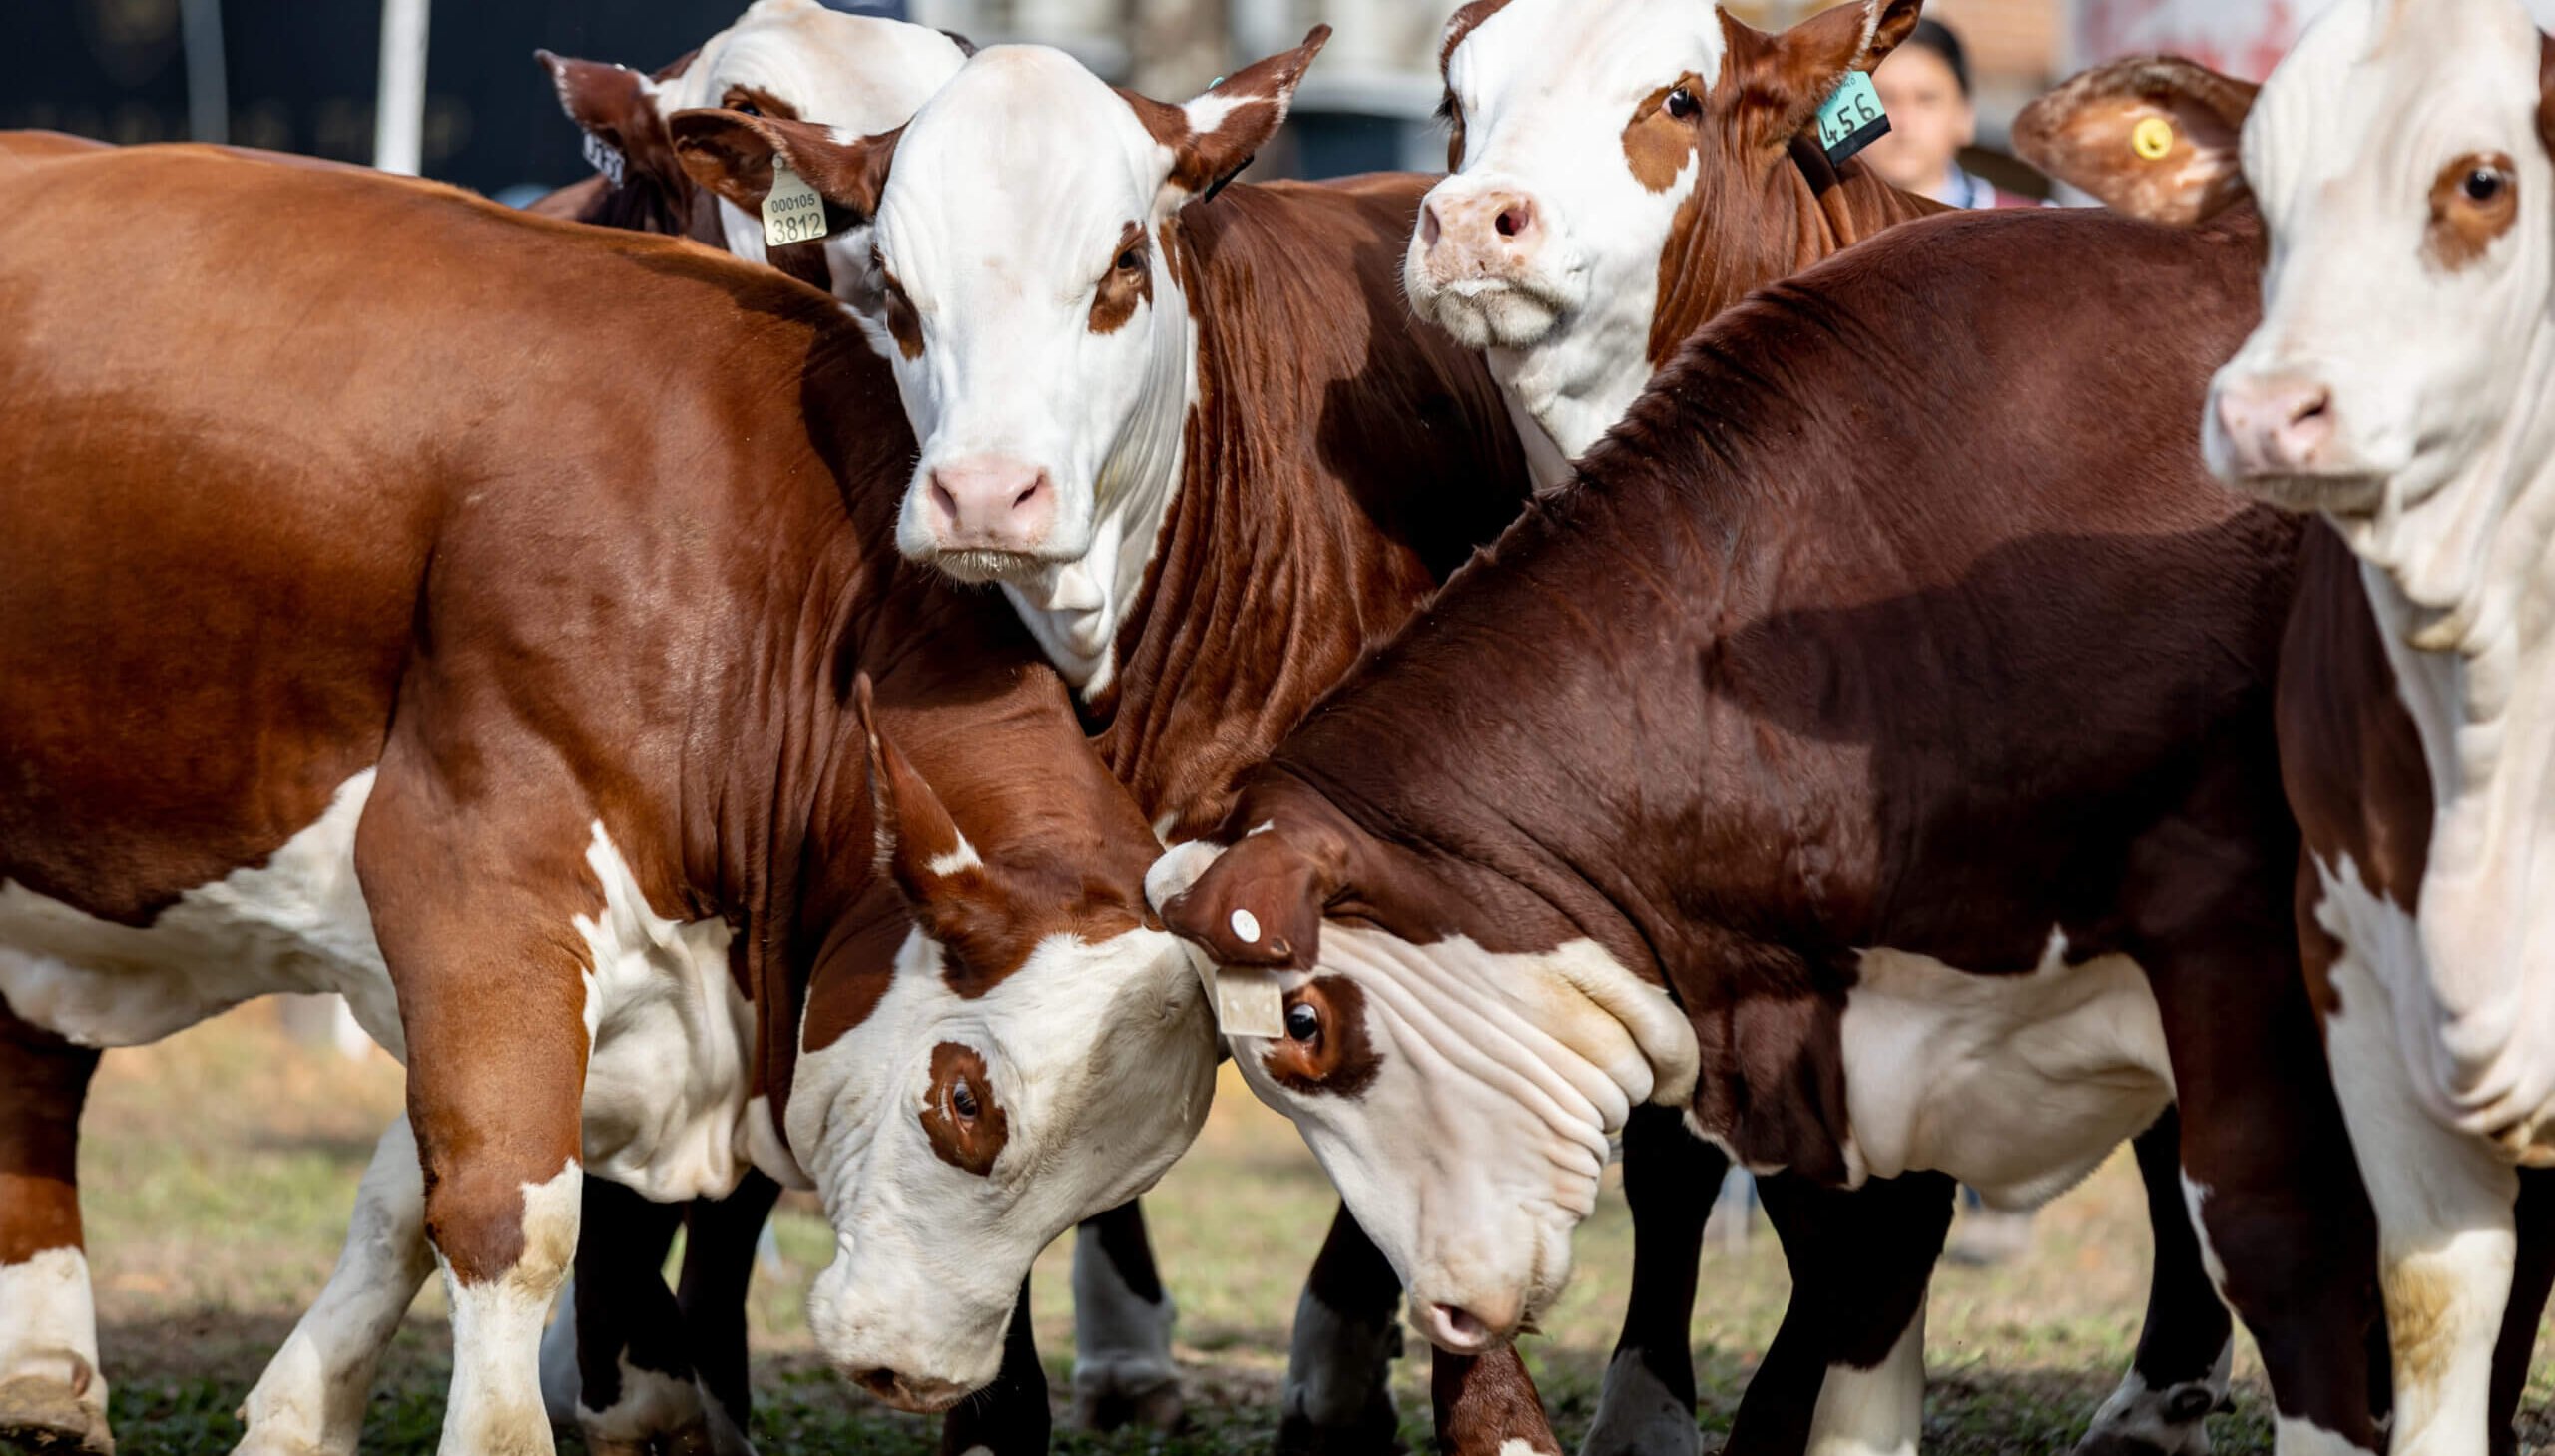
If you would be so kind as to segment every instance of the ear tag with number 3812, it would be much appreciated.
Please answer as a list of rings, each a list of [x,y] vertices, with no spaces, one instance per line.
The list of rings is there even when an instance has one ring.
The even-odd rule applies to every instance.
[[[1859,70],[1850,71],[1817,111],[1820,143],[1831,164],[1841,164],[1890,130],[1890,124],[1868,74]]]
[[[817,191],[793,170],[775,156],[772,168],[772,182],[761,209],[766,247],[816,241],[827,234],[823,201]]]

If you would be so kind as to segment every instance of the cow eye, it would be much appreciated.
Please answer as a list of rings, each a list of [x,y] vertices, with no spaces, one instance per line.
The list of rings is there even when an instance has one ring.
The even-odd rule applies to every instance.
[[[973,1121],[979,1114],[979,1105],[970,1083],[963,1078],[955,1082],[950,1093],[951,1110],[962,1120]]]
[[[1673,117],[1681,120],[1693,117],[1700,109],[1699,103],[1689,87],[1679,86],[1670,92],[1665,101],[1666,110]]]
[[[2508,175],[2499,168],[2479,167],[2469,172],[2463,182],[2463,192],[2467,199],[2478,204],[2488,204],[2498,198],[2511,181]]]
[[[1317,1038],[1321,1029],[1321,1018],[1316,1008],[1305,1002],[1298,1002],[1287,1008],[1285,1015],[1286,1034],[1292,1040],[1298,1042],[1311,1042]]]
[[[740,99],[731,109],[747,116],[759,117],[763,115],[762,109],[750,100]]]
[[[1143,259],[1138,249],[1130,248],[1120,252],[1115,261],[1115,267],[1122,272],[1134,272],[1142,266]]]

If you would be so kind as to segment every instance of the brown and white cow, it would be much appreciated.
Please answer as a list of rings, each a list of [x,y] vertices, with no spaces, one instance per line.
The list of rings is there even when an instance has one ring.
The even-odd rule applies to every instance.
[[[1754,288],[1800,270],[1892,224],[1943,211],[1935,202],[1887,186],[1855,160],[1833,165],[1816,140],[1815,110],[1848,76],[1876,68],[1918,20],[1919,0],[1866,0],[1834,7],[1780,33],[1762,33],[1713,6],[1660,0],[1481,0],[1451,18],[1440,55],[1451,174],[1430,190],[1407,254],[1405,287],[1416,311],[1486,351],[1542,480],[1552,482],[1620,416],[1692,331]],[[2205,1416],[2228,1396],[2232,1325],[2203,1268],[2173,1170],[2178,1127],[2169,1116],[2138,1143],[2157,1248],[2145,1329],[2131,1370],[2095,1416],[2081,1449],[2089,1456],[2207,1452]],[[1694,1377],[1689,1341],[1696,1249],[1668,1236],[1669,1215],[1636,1206],[1646,1277],[1638,1282],[1586,1446],[1587,1456],[1695,1450]],[[1626,1164],[1656,1163],[1659,1182],[1718,1179],[1723,1164],[1663,1114],[1642,1114],[1625,1130]],[[1824,1339],[1806,1301],[1787,1326],[1787,1340]],[[1786,1348],[1777,1366],[1812,1362]]]
[[[148,1040],[268,990],[337,990],[410,1068],[409,1113],[374,1154],[345,1257],[247,1404],[249,1451],[351,1451],[373,1357],[428,1272],[444,1269],[457,1343],[445,1451],[547,1451],[534,1347],[575,1239],[587,1167],[659,1201],[720,1192],[752,1163],[817,1190],[841,1244],[809,1300],[819,1345],[867,1388],[908,1405],[941,1406],[992,1377],[1030,1257],[1068,1223],[1145,1188],[1192,1137],[1212,1086],[1213,1036],[1191,972],[1140,899],[1156,843],[1135,806],[1090,754],[1063,689],[1006,615],[897,563],[888,529],[912,451],[880,364],[833,300],[681,243],[567,228],[428,185],[180,147],[101,153],[27,138],[0,173],[0,368],[11,380],[0,466],[0,751],[14,764],[0,823],[0,1428],[108,1440],[76,1193],[75,1114],[100,1048]],[[155,199],[148,234],[107,225],[139,194]]]
[[[1399,259],[1427,180],[1411,176],[1221,188],[1275,132],[1323,31],[1299,48],[1246,68],[1182,107],[1112,90],[1061,52],[1001,46],[977,54],[899,133],[851,145],[814,128],[711,113],[676,118],[677,146],[702,179],[745,208],[759,205],[778,155],[852,221],[872,219],[889,299],[880,335],[922,445],[897,537],[906,554],[968,580],[995,580],[1078,692],[1102,752],[1168,837],[1189,837],[1222,818],[1239,775],[1523,502],[1526,476],[1503,405],[1477,357],[1410,317],[1398,294]],[[1399,1298],[1372,1247],[1348,1223],[1336,1228],[1297,1315],[1280,1448],[1385,1449],[1397,1425],[1385,1381]],[[1077,1256],[1077,1295],[1105,1271]],[[1168,1301],[1153,1338],[1168,1369]]]
[[[2210,468],[2241,494],[2318,518],[2279,682],[2283,772],[2304,839],[2296,915],[2337,1085],[2377,1213],[2380,1273],[2392,1339],[2396,1452],[2463,1453],[2510,1448],[2509,1421],[2554,1266],[2543,1169],[2555,1160],[2555,950],[2541,849],[2555,843],[2555,713],[2537,697],[2551,677],[2555,478],[2555,47],[2512,0],[2342,0],[2316,19],[2260,90],[2165,59],[2121,64],[2070,82],[2017,131],[2051,168],[2130,212],[2190,223],[2250,197],[2268,233],[2262,322],[2213,379],[2201,433]]]
[[[829,126],[855,137],[899,127],[960,65],[971,48],[960,38],[928,27],[832,10],[815,0],[755,0],[732,26],[707,40],[698,50],[650,75],[610,63],[538,53],[567,115],[583,130],[599,175],[541,199],[531,210],[580,222],[689,237],[751,260],[765,262],[856,305],[875,309],[878,298],[866,228],[846,228],[819,242],[767,247],[761,218],[699,187],[676,159],[666,120],[679,110],[713,106]]]
[[[2260,1337],[2286,1453],[2374,1447],[2366,1335],[2376,1314],[2372,1228],[2324,1072],[2288,914],[2297,840],[2276,784],[2270,698],[2300,529],[2170,461],[2217,358],[2248,328],[2255,243],[2240,230],[2184,234],[2090,213],[1935,217],[1880,236],[1707,324],[1620,427],[1323,706],[1253,779],[1217,840],[1175,848],[1151,876],[1156,905],[1214,961],[1275,983],[1284,1035],[1229,1039],[1257,1094],[1292,1118],[1409,1287],[1413,1317],[1442,1346],[1489,1349],[1534,1317],[1569,1272],[1568,1232],[1591,1201],[1608,1138],[1645,1101],[1675,1106],[1747,1165],[1845,1186],[1934,1169],[2010,1203],[2055,1193],[2179,1096],[2186,1185],[2224,1292]],[[1813,1410],[1744,1410],[1731,1449],[1913,1450],[1921,1396],[1875,1356],[1871,1374],[1831,1369]],[[1920,1339],[1924,1265],[1859,1298],[1905,1315],[1895,1341]]]

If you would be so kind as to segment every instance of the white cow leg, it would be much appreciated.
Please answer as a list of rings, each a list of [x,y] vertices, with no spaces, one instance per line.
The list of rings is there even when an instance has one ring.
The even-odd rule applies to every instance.
[[[2345,953],[2331,968],[2342,1011],[2326,1021],[2327,1046],[2336,1089],[2377,1219],[2380,1285],[2386,1309],[2394,1386],[2391,1449],[2395,1456],[2487,1456],[2493,1354],[2514,1271],[2516,1172],[2476,1139],[2450,1131],[2420,1107],[2396,1048],[2386,992],[2358,958]]]
[[[244,1456],[353,1456],[379,1357],[433,1266],[424,1230],[424,1196],[416,1149],[407,1117],[401,1116],[382,1134],[359,1187],[345,1245],[325,1287],[270,1362],[239,1411],[248,1431],[238,1451]]]
[[[106,1413],[107,1387],[100,1370],[93,1298],[86,1256],[78,1245],[44,1249],[19,1262],[0,1265],[0,1433],[102,1453],[114,1450]]]
[[[555,1449],[539,1383],[540,1348],[545,1320],[569,1270],[576,1247],[583,1172],[570,1160],[553,1178],[521,1187],[522,1247],[513,1265],[490,1277],[463,1279],[440,1248],[437,1252],[452,1312],[454,1364],[439,1456],[551,1456]]]
[[[1921,1430],[1925,1375],[1923,1348],[1925,1308],[1920,1298],[1913,1315],[1879,1366],[1863,1370],[1847,1364],[1832,1364],[1826,1372],[1812,1417],[1807,1456],[1916,1456]]]
[[[1168,1431],[1180,1422],[1183,1406],[1170,1344],[1177,1310],[1160,1282],[1137,1204],[1131,1203],[1078,1225],[1072,1269],[1076,1342],[1073,1419],[1083,1429],[1108,1430],[1130,1424]]]
[[[101,1371],[91,1282],[84,1250],[77,1179],[78,1126],[87,1088],[101,1055],[22,1021],[0,998],[0,1442],[21,1441],[42,1448],[107,1453],[115,1449],[107,1415],[107,1385]]]

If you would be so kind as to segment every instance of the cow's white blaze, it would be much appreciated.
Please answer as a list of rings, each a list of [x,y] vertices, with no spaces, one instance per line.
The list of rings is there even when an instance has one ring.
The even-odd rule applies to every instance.
[[[1570,1231],[1592,1210],[1611,1141],[1639,1102],[1682,1103],[1691,1092],[1699,1057],[1692,1026],[1668,995],[1586,939],[1536,953],[1493,953],[1462,937],[1418,945],[1382,930],[1325,922],[1316,968],[1278,976],[1291,1003],[1316,981],[1344,977],[1363,1003],[1357,1027],[1325,1026],[1324,1037],[1363,1038],[1371,1069],[1352,1089],[1291,1087],[1270,1071],[1277,1039],[1230,1036],[1235,1061],[1257,1096],[1293,1121],[1354,1215],[1401,1276],[1414,1325],[1432,1342],[1460,1353],[1479,1352],[1537,1315],[1560,1290],[1571,1268]],[[1159,907],[1187,889],[1219,851],[1202,843],[1167,854],[1148,878],[1148,897]]]
[[[2555,855],[2534,853],[2555,817],[2555,577],[2542,568],[2555,527],[2555,171],[2540,133],[2539,35],[2516,0],[2442,0],[2417,6],[2349,0],[2321,15],[2264,88],[2244,128],[2244,167],[2271,234],[2263,324],[2215,380],[2203,435],[2212,466],[2242,490],[2324,515],[2356,553],[2400,691],[2422,738],[2435,806],[2418,925],[2399,955],[2364,947],[2395,1008],[2416,1094],[2434,1115],[2533,1161],[2555,1156],[2555,922],[2533,911],[2555,893]],[[2480,161],[2501,174],[2480,205],[2463,187]]]
[[[1059,671],[1087,694],[1107,685],[1116,632],[1139,590],[1168,504],[1181,479],[1184,426],[1197,397],[1197,330],[1160,238],[1160,225],[1189,195],[1170,182],[1175,152],[1149,133],[1130,104],[1069,56],[1041,47],[997,46],[980,53],[915,115],[899,140],[874,223],[880,259],[911,305],[922,343],[915,357],[891,348],[899,389],[921,449],[897,527],[899,550],[961,576],[1000,581]],[[1044,474],[1054,502],[1039,526],[1001,550],[950,549],[930,514],[935,472],[991,462]],[[1151,291],[1114,328],[1094,329],[1096,292],[1127,247],[1130,225]],[[1211,97],[1193,105],[1192,126],[1211,127],[1227,103]]]
[[[960,997],[943,978],[940,947],[915,934],[903,945],[890,986],[858,1027],[800,1058],[787,1112],[787,1131],[837,1229],[837,1253],[810,1293],[809,1320],[826,1355],[850,1373],[887,1372],[902,1379],[909,1404],[945,1404],[992,1380],[1017,1291],[1035,1255],[1069,1226],[1148,1190],[1195,1137],[1213,1092],[1215,1044],[1203,996],[1176,942],[1164,931],[1137,929],[1094,944],[1060,933],[1040,942],[1020,968],[978,997]],[[992,1102],[1006,1118],[1006,1141],[988,1173],[979,1176],[941,1160],[918,1117],[931,1090],[934,1048],[955,1042],[983,1058]]]
[[[1719,79],[1727,40],[1717,6],[1696,0],[1514,0],[1471,31],[1449,58],[1446,78],[1463,120],[1465,149],[1456,169],[1425,200],[1455,227],[1494,195],[1526,199],[1541,241],[1530,248],[1467,248],[1432,259],[1426,223],[1414,237],[1404,271],[1413,310],[1486,354],[1525,431],[1542,479],[1556,462],[1580,455],[1623,415],[1649,381],[1648,337],[1657,302],[1661,259],[1677,215],[1696,185],[1699,165],[1691,155],[1664,188],[1637,176],[1624,146],[1625,127],[1645,100],[1691,76],[1699,94]],[[1471,223],[1495,229],[1495,208]]]
[[[1951,1173],[1999,1208],[2033,1208],[2076,1184],[2119,1144],[2153,1123],[2174,1096],[2159,1012],[2144,972],[2123,956],[2105,956],[2070,965],[2063,938],[2054,931],[2041,965],[2023,974],[1976,975],[1925,956],[1879,949],[1863,952],[1839,1028],[1854,1175],[1886,1178],[1926,1169]]]

